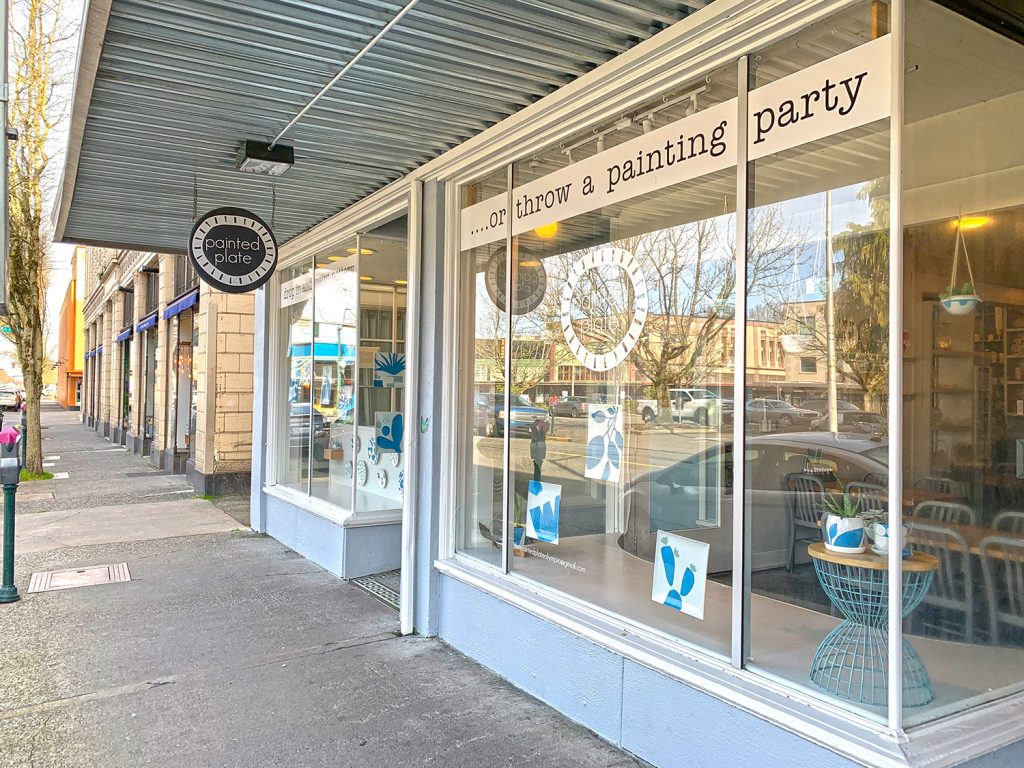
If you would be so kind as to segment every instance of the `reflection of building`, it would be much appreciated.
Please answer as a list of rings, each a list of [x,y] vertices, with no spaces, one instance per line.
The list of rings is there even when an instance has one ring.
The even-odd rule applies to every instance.
[[[84,249],[76,248],[71,258],[71,276],[60,311],[58,333],[57,366],[58,373],[56,399],[59,405],[68,410],[79,410],[81,404],[82,388],[82,375],[84,363],[83,302],[85,259]]]
[[[252,296],[215,293],[200,285],[185,256],[84,248],[78,250],[84,256],[85,334],[83,420],[116,443],[148,456],[160,468],[186,475],[199,493],[219,494],[248,491],[251,450],[252,365]]]

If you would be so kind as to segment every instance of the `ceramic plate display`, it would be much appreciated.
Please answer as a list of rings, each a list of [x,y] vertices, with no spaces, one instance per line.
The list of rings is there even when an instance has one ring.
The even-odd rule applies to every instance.
[[[363,461],[358,461],[357,466],[357,481],[359,486],[362,486],[366,484],[368,477],[368,469],[367,464]]]
[[[385,469],[382,468],[377,471],[377,478],[379,485],[382,489],[386,488],[388,483],[388,476]]]
[[[399,472],[398,479],[398,488],[400,496],[404,498],[404,470]]]
[[[353,465],[351,460],[343,462],[343,473],[346,478],[351,478],[353,475]]]
[[[367,455],[369,460],[373,465],[377,465],[380,460],[380,455],[377,450],[376,439],[374,438],[369,438],[367,445]]]
[[[353,435],[351,439],[354,454],[355,453],[359,453],[361,446],[361,441],[358,435]]]
[[[396,468],[400,465],[401,461],[401,453],[392,453],[392,465]]]

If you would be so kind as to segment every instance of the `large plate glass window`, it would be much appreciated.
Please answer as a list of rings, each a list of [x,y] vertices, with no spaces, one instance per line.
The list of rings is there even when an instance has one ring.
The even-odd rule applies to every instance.
[[[314,259],[314,282],[312,287],[315,308],[311,330],[310,387],[309,400],[301,404],[300,410],[311,413],[308,446],[312,479],[311,494],[344,509],[352,509],[353,480],[356,468],[355,449],[352,443],[355,400],[355,373],[357,342],[356,320],[358,283],[354,240],[319,252]]]
[[[1024,45],[1024,30],[1009,23],[995,31],[931,1],[909,0],[906,10],[906,58],[903,169],[904,361],[904,501],[912,546],[936,557],[939,567],[920,607],[907,620],[907,640],[916,647],[928,670],[934,697],[927,705],[914,707],[905,699],[904,722],[908,725],[935,718],[1024,688],[1024,333],[1024,272],[1021,268],[1021,246],[1024,227]]]
[[[500,567],[504,522],[503,442],[501,436],[505,415],[506,396],[504,383],[505,363],[504,349],[507,330],[506,314],[503,300],[495,303],[494,298],[504,293],[506,260],[505,229],[500,214],[486,223],[496,234],[479,245],[461,248],[459,259],[460,334],[457,437],[458,477],[455,550]],[[462,211],[485,200],[504,200],[507,195],[508,171],[504,169],[461,188]]]
[[[882,720],[886,713],[888,668],[886,556],[853,554],[864,545],[862,513],[880,514],[885,509],[888,353],[889,125],[887,7],[879,3],[860,3],[752,56],[749,185],[747,221],[746,387],[734,410],[746,429],[745,478],[749,564],[750,666]],[[877,93],[879,118],[863,121],[872,100]],[[823,528],[830,541],[845,552],[823,552]]]
[[[279,420],[285,438],[276,442],[278,453],[277,484],[307,493],[309,489],[312,434],[322,430],[324,425],[313,416],[313,339],[314,335],[313,278],[313,265],[308,259],[281,271],[281,290],[279,348],[274,358],[283,362],[279,375]]]

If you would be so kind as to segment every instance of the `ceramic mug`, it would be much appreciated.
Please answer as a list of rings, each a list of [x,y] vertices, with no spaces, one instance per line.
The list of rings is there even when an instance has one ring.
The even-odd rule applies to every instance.
[[[888,554],[889,548],[889,523],[875,522],[868,529],[869,535],[873,539],[876,552],[882,554]],[[905,541],[909,533],[909,526],[902,526],[903,540]],[[909,546],[905,546],[902,553],[903,558],[910,556],[910,550]]]

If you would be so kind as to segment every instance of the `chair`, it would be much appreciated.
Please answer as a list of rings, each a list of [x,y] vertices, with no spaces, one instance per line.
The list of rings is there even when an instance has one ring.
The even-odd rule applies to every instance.
[[[1000,629],[1002,625],[1010,625],[1024,630],[1024,540],[1001,536],[988,536],[979,543],[979,552],[987,592],[991,639],[994,644],[1000,641]]]
[[[994,531],[1024,535],[1024,511],[1012,509],[1004,509],[998,513],[992,522],[991,526]]]
[[[939,560],[939,567],[934,576],[932,584],[922,602],[925,609],[915,613],[915,623],[937,631],[940,636],[972,642],[974,638],[974,585],[970,571],[970,550],[964,538],[954,530],[940,526],[924,523],[915,523],[913,530],[913,549],[931,554]],[[963,615],[962,620],[950,619],[950,612]]]
[[[816,541],[821,539],[821,515],[824,501],[825,489],[821,479],[813,475],[801,473],[786,474],[784,481],[784,488],[787,492],[787,505],[790,511],[789,540],[789,553],[786,571],[791,572],[794,564],[797,541]],[[809,529],[814,532],[797,539],[797,528]]]
[[[912,485],[913,490],[920,490],[943,494],[947,494],[951,500],[961,500],[966,501],[968,498],[968,489],[965,483],[941,476],[926,476],[915,479]]]
[[[852,496],[860,501],[862,513],[871,510],[878,510],[884,512],[887,510],[887,504],[885,500],[886,488],[880,485],[864,482],[852,482],[846,485],[846,489]]]
[[[918,504],[914,507],[913,514],[914,518],[931,520],[937,523],[949,523],[973,526],[977,524],[977,517],[975,511],[965,504],[954,502],[932,501],[926,501]]]

